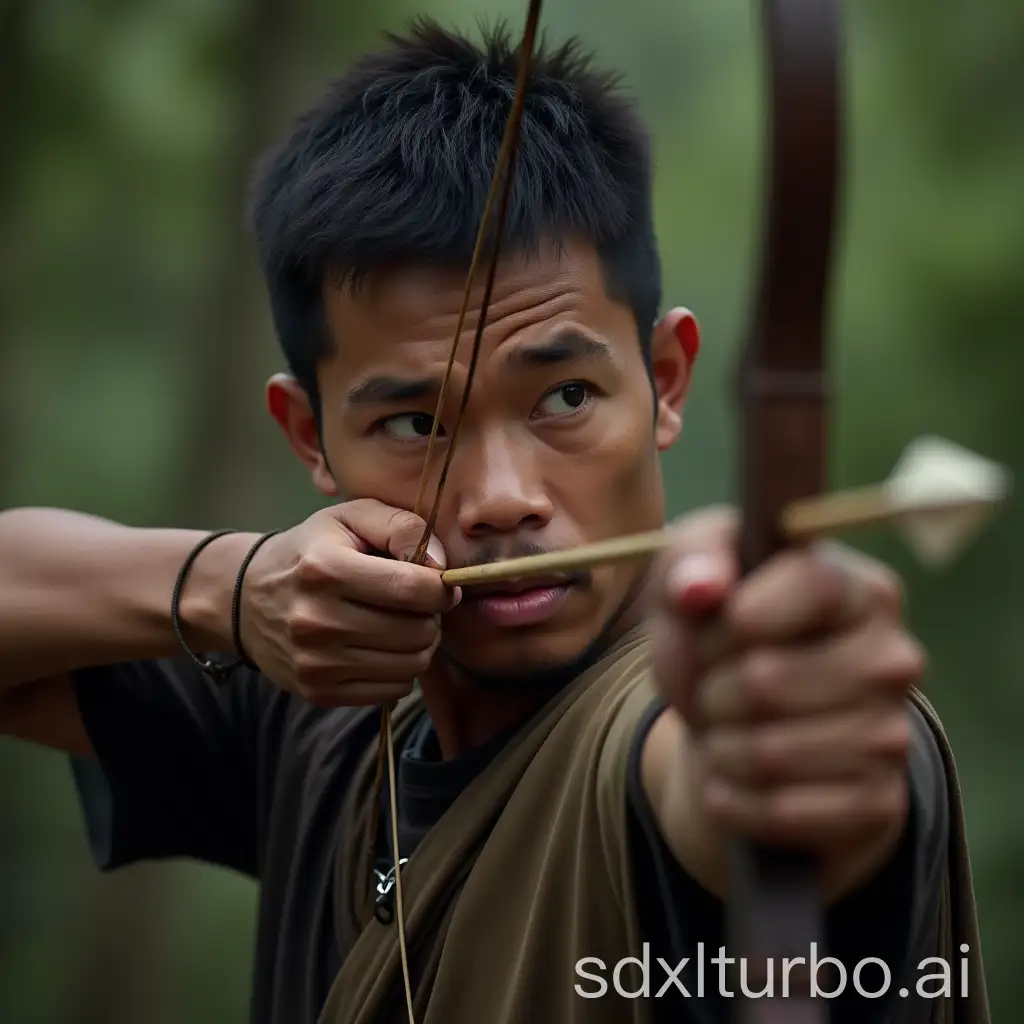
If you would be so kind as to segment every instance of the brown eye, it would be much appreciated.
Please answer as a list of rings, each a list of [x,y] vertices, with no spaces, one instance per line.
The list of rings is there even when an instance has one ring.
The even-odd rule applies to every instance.
[[[564,416],[575,412],[584,406],[592,394],[588,385],[582,382],[570,382],[559,386],[547,394],[539,405],[539,411],[542,415],[553,416]]]
[[[406,441],[412,441],[429,438],[434,422],[434,417],[425,413],[409,413],[390,417],[380,422],[380,429],[390,436],[397,440]],[[438,428],[438,437],[444,436],[444,429]]]

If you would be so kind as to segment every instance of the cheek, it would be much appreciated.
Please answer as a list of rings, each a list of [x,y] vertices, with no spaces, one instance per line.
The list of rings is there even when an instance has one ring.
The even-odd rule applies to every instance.
[[[395,508],[412,509],[416,499],[420,476],[420,467],[410,468],[406,461],[394,460],[394,464],[369,452],[359,453],[347,452],[341,459],[340,466],[335,466],[334,476],[347,501],[362,498],[371,498]]]
[[[422,459],[390,458],[382,455],[380,445],[365,436],[354,432],[347,424],[332,421],[325,416],[323,443],[326,458],[343,500],[372,498],[394,507],[411,508],[416,496],[422,464]]]
[[[659,457],[654,442],[654,422],[649,406],[636,399],[629,409],[610,410],[609,428],[592,467],[594,483],[601,493],[594,495],[594,514],[602,517],[615,528],[606,532],[626,532],[657,528],[663,523],[664,508]]]
[[[664,502],[661,488],[660,466],[656,456],[640,451],[627,466],[622,466],[608,495],[604,513],[602,536],[619,537],[660,529],[664,524]],[[631,560],[612,564],[609,568],[613,585],[620,583],[631,585],[643,570],[638,562]]]

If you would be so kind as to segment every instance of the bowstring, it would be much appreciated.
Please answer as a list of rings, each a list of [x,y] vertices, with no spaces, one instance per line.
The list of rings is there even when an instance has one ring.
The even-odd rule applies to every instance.
[[[465,384],[432,504],[421,539],[410,561],[415,564],[423,564],[436,521],[459,430],[466,410],[480,350],[499,260],[501,242],[507,219],[514,179],[515,159],[527,88],[543,0],[530,0],[520,50],[515,91],[476,239],[464,290],[461,308],[440,390],[424,463],[419,482],[414,512],[420,516],[440,422],[478,267],[484,251],[489,227],[499,195],[498,217],[479,316],[474,336]],[[398,842],[397,778],[392,717],[395,701],[382,705],[378,738],[377,765],[370,819],[368,879],[372,881],[375,846],[380,824],[380,807],[386,766],[390,796],[389,810],[398,935],[406,1003],[409,1024],[415,1024],[412,989],[405,929],[404,899]]]
[[[429,516],[422,536],[412,560],[421,565],[436,521],[449,468],[453,458],[456,441],[468,403],[500,256],[500,246],[505,228],[514,180],[514,172],[520,127],[525,105],[525,95],[542,4],[540,0],[531,0],[522,41],[515,93],[480,226],[464,291],[463,300],[428,444],[415,510],[419,516],[422,505],[422,497],[429,474],[433,448],[435,444],[445,397],[470,300],[478,263],[483,250],[497,193],[501,188],[501,198],[493,246],[464,388]]]

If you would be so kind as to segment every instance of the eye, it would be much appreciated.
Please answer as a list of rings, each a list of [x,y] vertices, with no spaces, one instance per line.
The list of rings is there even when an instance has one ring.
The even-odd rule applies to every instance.
[[[434,418],[431,414],[417,412],[392,416],[381,420],[377,423],[377,428],[389,436],[400,441],[415,441],[423,439],[429,439],[434,423]],[[444,429],[439,427],[437,434],[439,438],[444,436]]]
[[[574,381],[560,385],[548,393],[541,401],[538,406],[538,414],[549,416],[563,416],[575,413],[585,406],[592,395],[592,390],[588,384],[578,381]]]

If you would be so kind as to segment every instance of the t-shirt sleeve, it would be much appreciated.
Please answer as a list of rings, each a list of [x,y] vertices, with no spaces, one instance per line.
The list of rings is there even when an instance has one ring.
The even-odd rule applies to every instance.
[[[102,871],[144,860],[177,857],[193,858],[256,876],[258,869],[258,802],[269,760],[263,726],[271,704],[283,696],[257,674],[242,669],[218,687],[189,660],[184,658],[133,662],[78,671],[72,676],[78,707],[94,751],[94,757],[72,757],[72,768],[94,860]]]
[[[946,871],[949,822],[945,773],[933,733],[917,708],[912,706],[913,741],[908,763],[911,809],[908,826],[897,850],[883,870],[859,890],[828,910],[823,949],[818,957],[833,956],[845,966],[848,980],[842,992],[826,1002],[836,1024],[861,1024],[865,1018],[888,1024],[914,1024],[928,1020],[935,1001],[914,998],[917,963],[936,954],[942,879]],[[723,904],[683,870],[660,834],[641,783],[640,758],[644,738],[664,707],[660,702],[652,706],[639,729],[630,755],[627,782],[628,815],[638,915],[652,954],[675,966],[688,956],[689,962],[677,975],[686,992],[669,983],[663,998],[657,1000],[657,1020],[684,1019],[710,1024],[731,1020],[735,1002],[718,994],[719,965],[709,962],[722,946],[728,947]],[[869,957],[883,961],[890,973],[888,983],[879,965],[864,965],[859,976],[860,987],[869,993],[885,988],[884,994],[865,999],[850,981],[854,968]],[[700,959],[705,963],[703,997],[694,988]],[[909,999],[898,995],[902,986],[911,990]],[[822,968],[822,986],[831,982]]]

